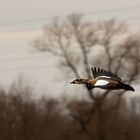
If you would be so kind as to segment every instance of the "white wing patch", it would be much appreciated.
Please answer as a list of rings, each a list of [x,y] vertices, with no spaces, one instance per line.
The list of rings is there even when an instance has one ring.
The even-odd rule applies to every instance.
[[[98,77],[110,78],[112,77],[106,76],[100,76]]]
[[[97,83],[96,81],[95,86],[103,86],[108,84],[109,82],[105,80],[97,80]]]

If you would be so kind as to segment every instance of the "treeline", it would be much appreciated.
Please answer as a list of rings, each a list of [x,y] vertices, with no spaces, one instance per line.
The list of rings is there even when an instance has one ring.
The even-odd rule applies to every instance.
[[[140,136],[140,116],[139,112],[140,102],[140,97],[135,97],[131,98],[129,104],[125,95],[120,98],[117,98],[114,93],[106,99],[106,103],[102,106],[102,110],[100,113],[96,108],[94,103],[90,101],[78,100],[67,100],[66,97],[64,99],[60,100],[43,97],[38,99],[34,99],[32,95],[34,94],[32,88],[19,86],[14,86],[8,90],[1,88],[0,93],[0,140],[67,140],[128,140],[139,140]],[[117,106],[115,105],[115,101],[117,101]],[[118,99],[119,99],[119,106],[118,103]]]

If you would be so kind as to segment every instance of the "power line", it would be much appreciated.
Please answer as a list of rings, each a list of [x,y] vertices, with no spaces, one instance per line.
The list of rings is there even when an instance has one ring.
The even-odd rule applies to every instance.
[[[12,21],[8,22],[4,22],[2,23],[1,21],[0,26],[7,25],[23,24],[28,23],[37,22],[44,21],[48,21],[54,19],[55,17],[62,18],[63,18],[67,15],[63,16],[55,16],[49,17],[39,18],[35,18],[23,20]],[[100,10],[94,11],[83,13],[85,15],[101,14],[104,13],[102,14],[110,12],[114,12],[119,11],[117,12],[130,10],[134,9],[136,9],[140,8],[140,7],[139,3],[138,5],[128,6],[115,8],[107,9]]]
[[[35,18],[23,20],[19,20],[11,22],[6,22],[0,23],[0,26],[7,25],[9,26],[10,25],[24,24],[29,23],[27,24],[40,22],[42,21],[43,23],[43,20],[46,24],[46,21],[49,21],[55,18],[56,17],[60,18],[64,18],[66,15],[64,16],[56,16],[41,18]],[[86,16],[90,15],[94,15],[97,14],[95,15],[99,14],[97,15],[102,14],[104,14],[112,12],[120,12],[124,11],[137,9],[140,8],[140,5],[134,5],[132,6],[128,6],[115,8],[107,9],[100,10],[94,11],[84,13],[82,14]],[[16,29],[12,29],[12,30],[16,30],[17,28]],[[26,30],[25,26],[24,29]],[[29,28],[27,29],[28,31],[29,29]],[[33,27],[29,27],[31,28]]]
[[[35,37],[31,36],[30,37],[26,37],[18,38],[11,38],[5,39],[7,38],[1,39],[0,37],[0,40],[3,40],[1,41],[6,40],[15,41],[19,41],[19,40],[23,41],[23,39],[27,40],[28,39],[33,39]],[[140,20],[140,16],[136,16],[134,17],[128,17],[120,19],[122,20],[128,20],[126,21],[131,20],[139,21]],[[131,25],[131,24],[132,23],[128,24]],[[2,47],[1,45],[0,48]],[[133,25],[134,25],[134,24],[133,23]],[[19,44],[20,44],[20,43],[19,42]]]
[[[23,28],[18,29],[20,28],[15,28],[11,27],[10,29],[6,29],[1,31],[0,32],[9,32],[7,31],[18,32],[16,31],[20,32],[25,31],[30,31],[28,30],[32,31],[33,29],[34,28],[30,27],[25,28],[25,26],[23,30]],[[120,18],[120,20],[127,20],[127,22],[129,22],[133,20],[140,20],[140,16],[133,17],[132,15],[132,17],[128,17]],[[31,36],[27,37],[15,38],[11,38],[8,40],[20,40],[27,39],[31,39],[35,36]],[[35,29],[40,30],[41,33],[42,29],[43,28],[37,28]],[[4,41],[2,40],[7,40],[5,38],[4,39],[0,39],[0,40]],[[89,15],[85,15],[83,16],[87,16]],[[112,18],[114,17],[109,17]]]
[[[140,8],[140,5],[135,5],[133,6],[122,7],[116,8],[106,9],[102,10],[94,11],[86,13],[85,12],[85,16],[89,14],[93,15],[96,14],[106,13],[110,12],[119,11],[119,12],[124,10],[125,12],[127,10]],[[12,23],[17,23],[20,22],[18,23],[23,22],[24,23],[32,21],[35,22],[36,20],[39,21],[37,20],[48,19],[52,19],[55,17],[50,17],[48,18],[31,19],[27,20],[16,21]],[[139,21],[140,20],[140,16],[136,16],[138,17],[131,17],[123,18],[123,20],[135,20]],[[15,40],[28,39],[32,39],[32,37],[25,37],[27,38],[23,37],[25,38],[19,38],[9,39],[11,40]],[[139,22],[131,24],[134,26],[134,25],[138,25],[140,23]],[[131,25],[130,23],[129,25]],[[7,40],[6,38],[5,40]]]
[[[18,67],[10,68],[6,68],[0,69],[0,72],[13,71],[23,70],[21,71],[25,70],[23,71],[28,70],[34,70],[41,69],[45,69],[49,67],[52,67],[54,65],[43,65],[41,66],[32,66],[28,67],[30,66],[25,67],[27,66],[23,67]]]
[[[18,57],[12,58],[0,59],[1,62],[16,61],[27,60],[29,60],[39,59],[39,57],[43,58],[43,56],[48,56],[45,54],[41,54],[43,55],[38,55],[25,57]]]
[[[93,14],[91,15],[96,14],[103,14],[101,13],[105,14],[103,13],[113,12],[120,11],[118,12],[123,11],[129,10],[136,9],[140,8],[140,5],[134,5],[132,6],[122,7],[107,9],[101,10],[88,12],[84,14],[88,15]]]
[[[0,39],[0,40],[4,41],[2,40],[21,40],[22,41],[24,39],[31,39],[35,37],[33,36],[27,36],[29,37],[16,38],[11,38],[7,39],[3,38],[5,39]],[[138,20],[136,21],[140,20],[140,16],[133,16],[129,17],[125,17],[120,20],[128,20],[126,21],[134,20]],[[5,30],[7,33],[7,31],[11,31],[11,30]],[[12,31],[15,30],[16,33],[16,30],[14,29],[13,28]],[[140,8],[140,7],[139,6],[139,8]],[[86,15],[85,14],[85,16],[86,16]],[[24,29],[24,31],[25,31],[25,30]]]

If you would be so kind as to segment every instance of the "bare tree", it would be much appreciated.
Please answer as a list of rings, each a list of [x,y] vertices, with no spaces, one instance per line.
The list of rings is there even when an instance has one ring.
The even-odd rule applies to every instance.
[[[90,67],[95,66],[100,66],[100,67],[104,66],[108,69],[126,78],[130,83],[137,79],[140,71],[140,49],[139,51],[140,43],[137,35],[129,34],[129,28],[127,28],[125,24],[118,22],[114,19],[98,22],[91,22],[84,20],[82,15],[78,14],[72,14],[64,20],[55,19],[52,23],[45,26],[43,31],[43,37],[39,38],[34,41],[34,46],[38,51],[49,52],[59,58],[60,65],[59,66],[75,76],[75,77],[80,78],[82,74],[87,76],[87,78],[92,78],[90,70]],[[120,103],[122,98],[121,97],[125,91],[121,91],[117,92],[117,96],[114,96],[116,103],[112,106],[108,106],[106,105],[108,100],[107,95],[112,91],[106,91],[98,96],[94,96],[98,94],[93,91],[87,91],[88,95],[92,100],[93,105],[92,110],[90,115],[88,114],[89,118],[94,115],[97,123],[96,126],[97,136],[96,140],[104,140],[103,129],[103,125],[108,118],[104,115],[105,111],[110,112],[114,110],[114,108],[119,108]],[[85,132],[88,132],[89,138],[93,139],[92,138],[87,129],[90,121],[81,121],[81,117],[74,115],[73,117],[77,120]],[[97,56],[96,53],[98,50],[99,54]],[[108,108],[105,108],[107,106]]]

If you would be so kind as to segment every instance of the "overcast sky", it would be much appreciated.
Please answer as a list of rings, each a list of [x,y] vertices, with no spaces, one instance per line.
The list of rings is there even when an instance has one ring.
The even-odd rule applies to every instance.
[[[57,74],[53,66],[56,65],[55,61],[52,57],[48,62],[48,56],[40,55],[31,53],[31,46],[33,39],[41,35],[41,29],[47,21],[47,19],[56,16],[63,16],[74,12],[87,13],[93,13],[87,16],[91,16],[91,19],[96,18],[96,19],[112,17],[116,17],[122,19],[127,22],[132,23],[137,23],[139,26],[140,20],[140,0],[0,0],[0,78],[0,84],[5,84],[9,83],[20,73],[28,75],[30,77],[34,80],[44,85],[48,85],[48,83],[54,82],[54,78],[56,78]],[[58,86],[57,87],[58,83],[56,83],[56,89],[61,90],[62,88]],[[112,11],[108,12],[105,10],[110,10],[112,9],[119,9]],[[46,65],[46,68],[39,68]],[[100,13],[95,13],[98,11],[103,11]],[[53,89],[51,86],[49,90]],[[34,67],[38,67],[35,70]]]
[[[115,8],[131,6],[136,5],[140,5],[140,1],[138,0],[0,0],[0,23],[10,21],[22,20],[29,19],[40,18],[49,17],[53,16],[70,14],[72,12],[84,12],[82,13],[88,12],[101,10],[106,9],[111,9]]]

